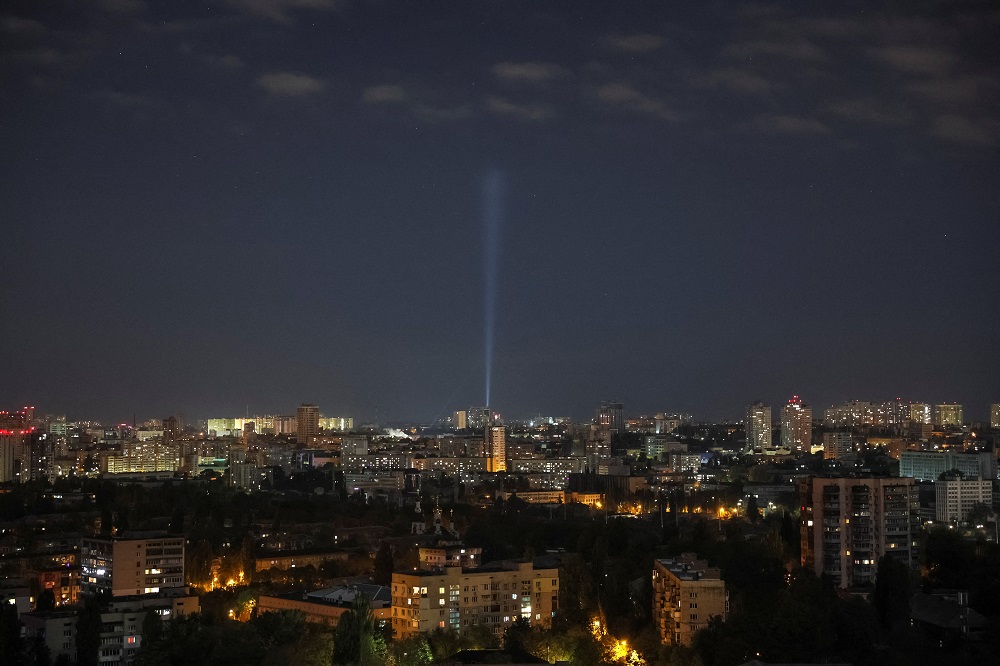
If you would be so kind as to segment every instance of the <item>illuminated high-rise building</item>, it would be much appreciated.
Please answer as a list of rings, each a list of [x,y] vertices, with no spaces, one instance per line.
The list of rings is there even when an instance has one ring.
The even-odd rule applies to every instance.
[[[747,411],[746,426],[747,450],[762,450],[772,448],[772,430],[771,407],[759,401],[748,406]]]
[[[888,425],[903,425],[909,418],[909,406],[900,397],[882,404],[882,410],[883,424]]]
[[[919,424],[932,424],[932,412],[930,404],[920,403],[911,403],[909,406],[909,420],[914,423]]]
[[[320,415],[318,405],[302,403],[297,409],[296,418],[296,439],[299,444],[307,443],[319,435],[319,421]]]
[[[990,420],[991,428],[996,429],[1000,429],[1000,403],[995,403],[990,405]]]
[[[460,430],[465,430],[468,426],[468,412],[464,410],[460,410],[455,412],[454,411],[452,423],[455,429]]]
[[[781,437],[782,447],[788,449],[809,452],[812,444],[812,409],[804,403],[799,396],[793,396],[782,410],[781,427]]]
[[[604,401],[598,409],[596,415],[595,420],[597,425],[606,428],[612,433],[624,433],[623,403],[613,401]]]
[[[34,407],[25,407],[22,411],[10,413],[4,411],[0,413],[0,483],[13,482],[22,482],[27,480],[28,462],[30,455],[30,440],[34,428],[31,423]]]
[[[485,440],[486,468],[488,472],[505,472],[507,468],[505,430],[504,426],[491,426],[485,430]]]
[[[496,416],[492,411],[490,407],[470,407],[466,413],[466,424],[469,429],[480,430],[484,430],[496,423]]]
[[[960,427],[964,422],[963,406],[958,404],[940,404],[934,406],[934,424],[946,427]]]

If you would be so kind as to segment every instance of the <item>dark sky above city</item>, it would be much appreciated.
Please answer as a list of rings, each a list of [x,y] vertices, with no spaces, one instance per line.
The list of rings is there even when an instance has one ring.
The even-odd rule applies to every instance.
[[[1000,396],[1000,5],[994,2],[826,3],[242,0],[197,3],[130,0],[12,1],[0,8],[0,204],[3,234],[0,408],[29,404],[76,419],[292,413],[299,402],[317,403],[325,414],[378,420],[429,419],[484,401],[484,181],[502,184],[495,244],[496,323],[492,402],[505,415],[589,416],[602,399],[619,398],[630,415],[681,410],[702,418],[738,418],[754,398],[779,404],[795,393],[818,408],[848,399],[958,401],[976,419]]]

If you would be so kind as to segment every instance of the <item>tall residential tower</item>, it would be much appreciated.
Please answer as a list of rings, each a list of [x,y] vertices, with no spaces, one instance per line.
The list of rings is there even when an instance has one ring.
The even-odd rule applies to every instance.
[[[796,395],[791,398],[782,410],[781,427],[781,439],[782,447],[788,449],[809,452],[812,444],[812,411],[809,405],[804,404],[801,398]]]
[[[772,431],[771,408],[760,401],[757,401],[747,407],[746,427],[747,445],[747,450],[763,450],[772,448]]]

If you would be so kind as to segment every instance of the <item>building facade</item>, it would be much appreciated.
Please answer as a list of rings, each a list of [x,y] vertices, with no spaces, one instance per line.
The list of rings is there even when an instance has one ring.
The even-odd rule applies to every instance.
[[[729,607],[728,593],[719,569],[708,567],[706,561],[697,559],[696,554],[684,553],[680,557],[654,560],[652,577],[653,599],[652,615],[662,643],[673,645],[691,645],[694,633],[707,626],[713,616],[727,620]]]
[[[829,432],[823,434],[824,459],[838,459],[854,453],[854,440],[853,435],[849,432]]]
[[[874,583],[878,560],[888,554],[910,567],[916,566],[918,560],[919,506],[917,489],[913,479],[877,478],[827,478],[811,477],[799,482],[800,505],[801,563],[819,575],[827,574],[842,588]]]
[[[506,439],[506,432],[504,426],[489,426],[485,432],[486,471],[491,472],[505,472],[507,468]]]
[[[799,396],[793,396],[782,410],[781,429],[781,439],[782,447],[794,451],[800,451],[809,452],[812,444],[812,409],[804,403]]]
[[[532,626],[548,627],[558,607],[559,568],[535,568],[530,561],[505,561],[474,569],[448,567],[431,571],[395,572],[392,579],[392,627],[396,638],[405,638],[439,629],[453,630],[461,633],[473,626],[483,626],[499,636],[519,618],[526,618]]]
[[[992,452],[965,453],[947,450],[945,451],[903,451],[900,455],[899,476],[912,478],[925,481],[937,481],[942,474],[955,470],[960,471],[965,478],[996,479],[996,461]]]
[[[598,409],[595,419],[597,425],[608,429],[613,433],[622,433],[625,431],[624,427],[623,404],[616,401],[604,401]]]
[[[931,405],[924,403],[911,403],[909,406],[909,420],[914,423],[919,424],[926,424],[928,425],[932,423],[932,412]]]
[[[184,537],[173,537],[160,534],[150,535],[137,534],[131,536],[103,538],[85,538],[81,540],[80,556],[81,566],[81,592],[88,593],[108,592],[114,597],[155,594],[170,588],[184,587],[185,541]]]
[[[318,406],[311,404],[302,403],[297,409],[296,414],[296,439],[298,443],[306,443],[319,435],[319,423],[320,415]]]
[[[936,520],[940,522],[950,522],[962,523],[967,521],[970,511],[978,504],[985,504],[992,507],[993,491],[993,481],[986,479],[964,479],[958,474],[946,474],[944,478],[935,482],[936,508]]]
[[[944,427],[959,427],[963,425],[964,421],[964,413],[963,406],[958,404],[940,404],[934,406],[934,424]]]
[[[747,450],[763,450],[772,448],[772,424],[771,407],[761,402],[757,401],[747,407],[746,427],[747,445]]]

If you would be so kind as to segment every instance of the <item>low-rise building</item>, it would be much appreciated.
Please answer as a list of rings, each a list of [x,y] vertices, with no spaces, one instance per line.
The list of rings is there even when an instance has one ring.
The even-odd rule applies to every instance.
[[[257,604],[258,612],[295,610],[303,613],[306,621],[333,627],[338,623],[341,616],[350,609],[357,598],[362,595],[368,597],[376,622],[388,622],[391,616],[391,600],[390,589],[385,586],[366,584],[355,584],[326,588],[303,594],[269,595],[260,595]]]
[[[77,611],[50,611],[48,612],[30,612],[21,614],[20,619],[23,625],[25,636],[29,642],[41,638],[48,649],[50,658],[53,662],[63,655],[69,659],[70,663],[76,659],[76,637]]]
[[[450,567],[429,571],[395,572],[392,581],[392,627],[397,638],[404,638],[436,629],[449,629],[461,633],[473,626],[483,626],[499,636],[519,618],[527,619],[532,626],[549,626],[558,606],[559,572],[555,566],[535,568],[532,561],[504,561],[473,569]]]

